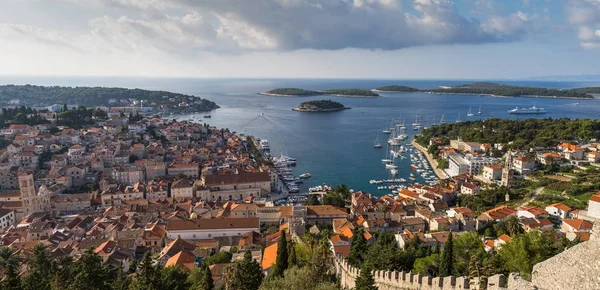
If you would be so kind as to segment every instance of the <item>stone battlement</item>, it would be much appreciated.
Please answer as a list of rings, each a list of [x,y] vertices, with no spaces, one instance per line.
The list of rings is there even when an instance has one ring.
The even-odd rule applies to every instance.
[[[374,271],[373,275],[376,285],[379,290],[416,289],[444,290],[459,289],[480,289],[479,281],[471,281],[466,277],[430,277],[403,271]],[[350,265],[345,259],[338,257],[335,262],[336,271],[340,279],[342,289],[352,289],[355,285],[355,278],[359,275],[360,270]],[[495,275],[488,278],[487,289],[492,290],[497,290],[506,289],[506,277],[503,275]]]

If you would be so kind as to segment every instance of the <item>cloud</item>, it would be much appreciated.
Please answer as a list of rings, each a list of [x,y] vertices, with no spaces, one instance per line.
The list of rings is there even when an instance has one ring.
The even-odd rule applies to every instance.
[[[477,19],[461,15],[454,2],[447,0],[414,0],[409,2],[398,0],[260,0],[247,1],[227,0],[212,1],[178,0],[163,1],[155,0],[67,0],[82,5],[90,5],[97,9],[101,6],[111,14],[90,20],[91,32],[89,38],[98,40],[108,46],[113,43],[114,49],[125,50],[158,50],[186,55],[201,51],[236,53],[256,51],[289,51],[305,49],[334,50],[349,48],[383,50],[393,50],[416,46],[505,42],[521,39],[529,32],[532,24],[527,14],[520,12],[506,16],[494,15],[484,19]]]
[[[570,23],[576,25],[581,46],[588,49],[600,49],[600,0],[570,0],[566,7],[567,19]]]

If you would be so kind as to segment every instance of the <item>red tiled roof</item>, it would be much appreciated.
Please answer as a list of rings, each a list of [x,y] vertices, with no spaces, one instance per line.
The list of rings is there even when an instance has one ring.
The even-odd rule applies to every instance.
[[[593,226],[593,224],[589,222],[582,219],[563,219],[563,223],[565,223],[577,230],[591,230]]]

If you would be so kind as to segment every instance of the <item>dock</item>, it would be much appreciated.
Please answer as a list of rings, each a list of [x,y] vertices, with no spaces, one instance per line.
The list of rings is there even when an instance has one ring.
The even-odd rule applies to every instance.
[[[426,148],[425,148],[419,144],[413,139],[410,144],[425,155],[430,165],[437,177],[441,180],[449,178],[449,177],[445,171],[437,168],[438,164],[437,160],[434,159],[432,155],[428,153]]]

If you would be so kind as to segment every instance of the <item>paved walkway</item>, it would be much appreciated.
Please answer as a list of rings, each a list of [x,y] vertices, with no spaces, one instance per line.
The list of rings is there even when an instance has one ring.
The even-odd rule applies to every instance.
[[[522,203],[519,207],[519,208],[525,206],[534,201],[537,195],[541,194],[544,188],[545,187],[540,187],[535,189],[530,199]]]
[[[429,154],[425,148],[419,144],[413,139],[410,143],[414,146],[413,147],[422,152],[426,157],[431,167],[434,171],[436,175],[439,179],[445,179],[449,178],[449,177],[445,171],[437,168],[438,164],[437,160],[435,160],[431,154]]]

